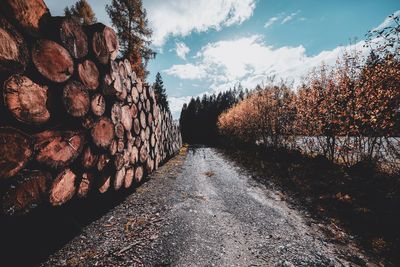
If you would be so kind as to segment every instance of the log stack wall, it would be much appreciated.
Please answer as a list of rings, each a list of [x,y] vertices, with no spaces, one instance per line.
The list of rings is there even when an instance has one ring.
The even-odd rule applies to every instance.
[[[177,153],[182,144],[179,127],[175,124],[170,113],[162,110],[157,103],[153,88],[136,76],[128,60],[118,58],[118,39],[113,29],[100,23],[84,27],[71,18],[52,17],[42,0],[2,0],[0,13],[0,77],[1,81],[0,126],[0,183],[1,213],[9,215],[26,213],[40,205],[60,206],[73,199],[84,198],[94,193],[101,194],[111,190],[119,190],[131,187],[157,168],[165,161]]]

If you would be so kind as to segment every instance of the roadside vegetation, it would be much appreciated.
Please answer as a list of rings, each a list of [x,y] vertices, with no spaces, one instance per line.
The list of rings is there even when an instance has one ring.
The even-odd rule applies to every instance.
[[[224,108],[212,113],[211,121],[217,115],[217,120],[208,129],[215,129],[212,134],[203,139],[212,140],[219,145],[228,145],[230,157],[234,157],[249,169],[255,169],[266,177],[265,182],[272,182],[291,195],[320,218],[324,218],[330,223],[342,225],[357,237],[360,241],[371,252],[381,256],[384,263],[399,262],[400,234],[398,227],[400,220],[400,139],[400,26],[398,17],[392,17],[394,25],[369,33],[366,45],[371,48],[369,56],[365,56],[359,51],[346,51],[333,67],[323,65],[309,74],[302,84],[295,88],[283,82],[274,81],[241,94],[234,90],[232,99]],[[201,99],[192,99],[188,106],[184,106],[181,118],[181,126],[184,139],[189,142],[201,142],[202,131],[208,108],[215,96],[206,96]],[[189,123],[201,128],[192,132],[187,128]],[[187,119],[190,113],[191,119]]]

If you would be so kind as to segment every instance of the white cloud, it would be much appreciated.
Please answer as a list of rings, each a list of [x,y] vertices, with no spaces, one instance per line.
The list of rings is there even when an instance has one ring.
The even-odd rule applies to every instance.
[[[206,72],[203,66],[191,64],[185,64],[181,65],[174,65],[170,68],[163,71],[169,75],[177,76],[181,79],[192,80],[201,79],[205,77],[206,76]]]
[[[282,24],[284,24],[294,19],[300,12],[300,10],[297,11],[292,13],[284,18],[283,19],[281,23]]]
[[[168,36],[186,36],[193,32],[204,32],[211,28],[218,30],[225,26],[230,26],[234,24],[240,24],[249,18],[253,13],[256,4],[256,0],[174,0],[167,1],[163,0],[149,0],[143,3],[148,12],[148,16],[150,25],[153,30],[153,44],[157,46],[162,46],[165,42]]]
[[[272,17],[265,23],[264,28],[268,28],[274,24],[275,22],[279,20],[279,18],[277,17]]]
[[[176,47],[175,49],[177,56],[184,60],[186,60],[186,55],[190,52],[190,48],[184,43],[182,42],[178,42],[180,43],[176,43]]]
[[[202,48],[197,54],[196,62],[192,64],[175,65],[165,71],[169,75],[173,75],[186,80],[200,79],[210,83],[210,87],[215,91],[225,90],[240,82],[244,87],[253,88],[258,84],[265,82],[274,75],[278,80],[282,79],[290,82],[294,82],[297,86],[301,81],[313,68],[318,67],[323,63],[329,66],[333,66],[340,55],[347,50],[352,50],[356,49],[367,54],[367,49],[363,47],[365,42],[361,41],[355,44],[347,46],[340,46],[332,50],[323,51],[317,55],[312,56],[308,56],[305,49],[302,45],[294,47],[287,46],[276,48],[266,44],[263,40],[263,36],[259,35],[252,35],[254,36],[240,38],[235,40],[229,40],[210,43]]]

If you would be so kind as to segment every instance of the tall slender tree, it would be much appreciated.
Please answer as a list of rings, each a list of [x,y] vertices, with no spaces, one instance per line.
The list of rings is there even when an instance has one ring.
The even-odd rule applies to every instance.
[[[169,111],[169,104],[167,98],[166,90],[160,73],[158,72],[156,75],[156,79],[154,85],[153,83],[153,87],[155,92],[157,103],[164,109]]]
[[[73,17],[79,20],[79,22],[83,24],[84,25],[89,25],[95,23],[97,20],[95,16],[95,14],[89,3],[85,0],[79,0],[73,5],[64,9],[64,12],[65,16],[69,17]]]
[[[149,60],[155,58],[155,52],[150,48],[152,31],[148,25],[147,14],[141,0],[112,0],[111,4],[106,6],[106,10],[111,20],[113,25],[116,29],[120,44],[122,56],[128,58],[130,61],[134,70],[139,77],[144,78],[147,76],[148,72],[146,71],[146,67]]]

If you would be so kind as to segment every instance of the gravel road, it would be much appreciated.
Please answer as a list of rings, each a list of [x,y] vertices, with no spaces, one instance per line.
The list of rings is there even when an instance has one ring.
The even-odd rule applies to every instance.
[[[82,233],[49,258],[42,266],[237,266],[376,266],[354,245],[349,242],[346,246],[332,243],[324,235],[318,223],[314,222],[302,211],[287,203],[282,195],[253,180],[250,175],[223,156],[223,152],[213,148],[193,147],[177,156],[166,164],[150,177],[151,179],[116,207],[99,219],[82,229]]]

